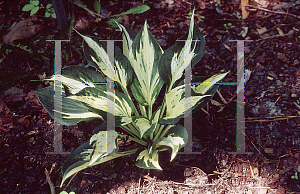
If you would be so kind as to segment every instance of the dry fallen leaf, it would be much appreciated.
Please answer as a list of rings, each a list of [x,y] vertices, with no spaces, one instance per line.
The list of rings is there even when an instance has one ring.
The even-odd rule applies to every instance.
[[[285,54],[283,53],[278,53],[277,58],[285,62],[288,60]]]
[[[248,32],[248,27],[243,26],[242,28],[242,32],[241,30],[240,34],[243,38],[246,37],[246,36]]]
[[[22,20],[16,24],[10,32],[3,37],[3,42],[7,43],[12,42],[15,40],[23,39],[28,38],[34,35],[43,28],[43,25],[41,25],[41,20],[36,17],[38,16],[32,16],[32,17]]]
[[[244,19],[248,18],[249,13],[246,8],[246,5],[250,4],[249,3],[249,1],[247,0],[241,0],[242,10],[242,18]]]
[[[77,31],[81,31],[86,29],[87,28],[88,28],[91,23],[89,20],[84,17],[82,17],[80,16],[76,21],[74,27]]]
[[[268,31],[269,30],[265,27],[258,29],[257,30],[259,34],[262,34]]]
[[[256,4],[257,3],[262,7],[267,7],[269,4],[269,2],[265,0],[255,0]]]
[[[2,115],[6,115],[10,114],[10,110],[9,109],[0,97],[0,112],[4,114]]]
[[[23,91],[23,89],[17,87],[13,87],[5,91],[4,92],[5,96],[6,96],[4,100],[6,102],[16,102],[21,101],[24,99],[22,98],[26,96],[26,95]]]
[[[206,7],[205,2],[202,0],[198,0],[198,2],[200,9],[205,9]]]
[[[129,16],[127,15],[122,15],[122,17],[124,20],[124,24],[125,26],[129,26],[130,25],[129,20]]]
[[[288,2],[280,2],[280,3],[273,5],[275,6],[271,9],[276,10],[282,10],[282,8],[289,8],[293,6],[293,4]]]
[[[282,36],[285,34],[283,32],[280,28],[276,28],[279,34]]]

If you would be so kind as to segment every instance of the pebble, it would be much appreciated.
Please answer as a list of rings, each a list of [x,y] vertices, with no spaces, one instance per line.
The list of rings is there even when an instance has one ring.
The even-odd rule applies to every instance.
[[[177,25],[181,28],[185,27],[184,26],[184,23],[182,22],[181,22]]]
[[[287,85],[287,81],[284,81],[283,84],[285,87]]]
[[[264,72],[257,72],[256,74],[257,76],[261,76],[265,74]]]
[[[282,86],[282,82],[280,80],[276,80],[277,86]]]
[[[292,98],[296,98],[297,96],[297,94],[292,93],[291,96]]]
[[[126,189],[123,187],[119,187],[118,189],[118,193],[123,194],[124,193],[125,194],[126,193]]]

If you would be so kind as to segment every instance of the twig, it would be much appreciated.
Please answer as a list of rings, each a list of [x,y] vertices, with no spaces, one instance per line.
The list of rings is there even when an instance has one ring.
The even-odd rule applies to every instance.
[[[265,41],[262,41],[257,47],[253,53],[245,60],[247,62],[253,57],[256,52]]]
[[[45,167],[45,172],[44,172],[46,176],[46,179],[50,187],[51,194],[55,194],[55,189],[54,185],[51,181],[49,174],[46,168]]]
[[[227,102],[219,91],[218,89],[217,92],[219,96],[224,104],[228,104],[228,102]]]
[[[283,14],[290,15],[299,19],[300,19],[300,16],[296,15],[281,11],[274,11],[263,8],[257,7],[252,5],[246,4],[242,4],[242,5],[251,7],[264,11],[273,13],[278,14]]]
[[[274,121],[283,120],[294,118],[299,118],[300,116],[276,116],[272,117],[260,117],[246,118],[244,118],[250,120],[248,121],[244,121],[247,122],[270,122]],[[228,119],[226,120],[231,121],[235,120],[237,119]],[[272,120],[266,120],[264,119],[268,119],[269,118]],[[251,120],[251,119],[255,119],[256,120]]]
[[[271,39],[276,37],[280,37],[290,35],[288,34],[281,34],[283,35],[278,34],[277,35],[269,36],[261,39],[255,40],[257,41],[266,40],[267,39]]]
[[[78,172],[76,172],[72,177],[68,183],[65,188],[71,183],[72,179],[76,176]]]
[[[180,185],[189,186],[199,187],[204,186],[213,186],[217,184],[199,184],[185,183],[181,183],[172,181],[172,183]]]
[[[98,16],[101,18],[108,18],[104,16],[94,12],[84,7],[79,3],[76,1],[74,1],[74,5],[75,4],[80,7],[89,12],[90,14]]]

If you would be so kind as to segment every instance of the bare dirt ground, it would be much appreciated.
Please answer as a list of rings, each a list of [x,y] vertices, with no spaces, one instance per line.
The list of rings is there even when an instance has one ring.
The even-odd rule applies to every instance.
[[[253,153],[248,155],[234,155],[236,143],[236,85],[222,85],[210,103],[203,109],[193,113],[193,151],[198,154],[179,154],[172,163],[165,162],[166,156],[161,155],[161,164],[163,171],[146,170],[136,167],[132,156],[120,158],[80,172],[60,188],[62,165],[67,156],[63,155],[45,154],[53,151],[53,138],[54,122],[39,102],[33,91],[44,87],[48,84],[37,80],[53,74],[54,45],[46,41],[55,38],[59,31],[57,21],[52,18],[46,18],[40,10],[33,19],[28,12],[22,12],[22,7],[30,1],[0,1],[0,32],[4,42],[1,42],[0,69],[0,193],[51,193],[51,186],[57,194],[63,190],[70,192],[89,194],[112,193],[224,193],[270,194],[300,193],[300,99],[300,1],[294,0],[287,1],[273,0],[237,0],[219,1],[199,0],[195,1],[179,0],[148,0],[143,3],[150,6],[150,10],[141,14],[123,16],[122,23],[138,31],[146,19],[152,33],[164,50],[173,44],[175,40],[188,31],[189,15],[195,6],[195,19],[206,40],[206,51],[202,60],[192,70],[193,76],[205,76],[231,70],[224,82],[237,82],[237,44],[235,40],[249,40],[244,42],[245,72],[250,75],[245,83],[245,150]],[[74,23],[75,28],[88,35],[96,35],[106,39],[118,39],[120,32],[106,24],[107,19],[97,19],[80,7],[65,3],[68,16],[73,8],[76,16]],[[89,123],[82,123],[69,127],[63,126],[63,150],[69,153],[82,143],[88,141],[94,127],[101,122],[95,121]],[[69,43],[63,43],[63,67],[71,65],[86,65],[80,46],[83,41],[74,32]],[[120,1],[101,1],[102,14],[117,14],[142,4],[142,1]],[[34,29],[25,26],[25,30],[31,31],[30,36],[8,39],[4,38],[22,19],[30,22]],[[88,9],[93,10],[93,3],[86,3]],[[131,141],[120,149],[135,145]],[[51,1],[39,1],[46,4]]]

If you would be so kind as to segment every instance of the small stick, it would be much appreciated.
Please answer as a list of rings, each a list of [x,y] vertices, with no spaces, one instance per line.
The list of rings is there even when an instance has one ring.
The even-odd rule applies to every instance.
[[[45,167],[45,172],[44,172],[46,176],[46,179],[50,187],[51,194],[55,194],[55,189],[54,185],[51,180],[48,172],[46,168]]]
[[[263,8],[257,7],[252,5],[246,4],[243,5],[246,6],[252,7],[263,11],[279,14],[283,14],[290,15],[292,16],[300,19],[300,16],[288,13],[281,11],[274,11]]]

